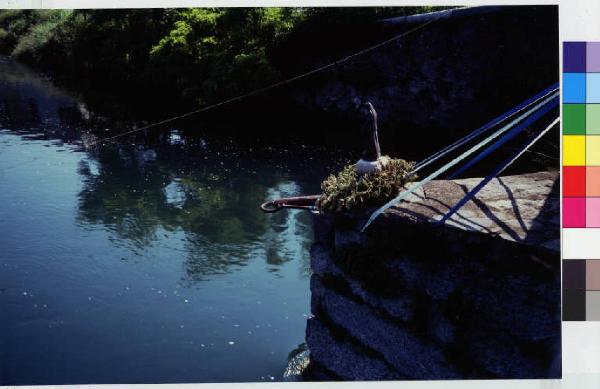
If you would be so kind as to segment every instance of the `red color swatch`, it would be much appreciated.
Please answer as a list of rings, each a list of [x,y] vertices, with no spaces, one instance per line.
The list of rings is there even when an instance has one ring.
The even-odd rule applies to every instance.
[[[563,196],[568,197],[586,197],[586,166],[563,166]]]

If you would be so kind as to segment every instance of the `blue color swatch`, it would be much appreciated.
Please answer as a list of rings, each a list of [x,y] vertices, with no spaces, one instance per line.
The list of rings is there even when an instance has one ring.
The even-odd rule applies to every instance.
[[[563,102],[572,104],[577,103],[586,103],[586,73],[563,73]]]

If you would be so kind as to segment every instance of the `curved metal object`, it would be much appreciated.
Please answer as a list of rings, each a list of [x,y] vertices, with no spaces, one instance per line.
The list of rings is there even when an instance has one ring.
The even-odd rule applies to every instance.
[[[302,196],[283,198],[266,202],[260,205],[261,210],[266,213],[273,213],[285,208],[293,209],[314,210],[316,206],[316,202],[320,195],[312,195],[308,196]]]
[[[365,161],[371,162],[372,161],[376,161],[381,157],[381,153],[378,135],[378,122],[377,113],[371,102],[367,100],[363,100],[358,103],[359,105],[358,109],[361,122],[361,126],[363,141],[363,145],[364,149],[361,158]]]

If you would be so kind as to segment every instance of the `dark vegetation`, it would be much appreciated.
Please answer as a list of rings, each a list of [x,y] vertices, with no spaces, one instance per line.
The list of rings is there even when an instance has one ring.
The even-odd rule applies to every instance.
[[[150,97],[194,106],[212,103],[250,91],[280,80],[290,72],[289,56],[299,57],[290,43],[297,32],[356,23],[367,24],[381,18],[432,11],[434,7],[364,7],[360,8],[219,8],[95,10],[0,10],[0,52],[36,67],[66,82],[75,81],[79,88],[88,88],[100,93]]]
[[[54,82],[76,93],[99,121],[95,135],[106,136],[105,128],[115,132],[159,121],[243,94],[329,63],[408,30],[415,26],[383,26],[375,21],[389,17],[433,11],[443,7],[360,7],[352,8],[230,8],[82,10],[0,10],[0,55],[9,56],[51,76]],[[351,148],[354,156],[359,156],[360,130],[351,108],[344,104],[356,96],[372,98],[379,113],[383,152],[409,160],[417,160],[436,151],[558,80],[558,30],[556,6],[508,7],[493,13],[441,21],[401,42],[377,50],[291,84],[210,111],[172,122],[139,135],[147,139],[175,129],[191,137],[202,137],[204,132],[225,134],[238,142],[244,138],[259,144],[285,148],[294,143],[328,146],[332,149]],[[556,169],[558,127],[515,164],[508,173]],[[502,154],[468,172],[470,176],[484,175],[507,155]],[[521,145],[521,138],[505,148],[506,153]],[[539,48],[532,56],[531,47]]]
[[[325,179],[321,186],[322,194],[317,203],[319,210],[327,212],[340,212],[373,207],[379,207],[396,197],[406,183],[416,180],[416,175],[409,173],[414,169],[415,163],[399,159],[382,157],[387,159],[387,164],[379,171],[359,176],[355,169],[354,164],[347,165],[339,173],[331,175]]]

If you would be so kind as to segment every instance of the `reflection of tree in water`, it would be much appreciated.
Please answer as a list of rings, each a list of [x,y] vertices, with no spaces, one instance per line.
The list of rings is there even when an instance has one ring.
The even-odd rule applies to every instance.
[[[253,258],[265,258],[269,271],[277,271],[278,266],[292,259],[306,260],[309,241],[312,233],[310,215],[305,213],[281,213],[270,216],[263,214],[257,206],[267,198],[301,193],[302,188],[280,176],[274,176],[263,163],[235,158],[203,159],[198,155],[195,160],[202,160],[202,166],[192,167],[189,158],[176,157],[167,149],[163,150],[168,157],[164,160],[155,151],[139,147],[126,150],[122,148],[100,149],[94,159],[81,164],[79,171],[84,178],[84,187],[79,196],[79,221],[83,224],[102,224],[114,234],[113,241],[120,245],[126,245],[139,255],[150,245],[163,244],[165,235],[170,239],[183,233],[177,244],[182,244],[181,254],[187,258],[184,264],[187,279],[191,281],[202,279],[207,275],[230,272],[234,266],[242,266]],[[241,162],[245,166],[242,172],[239,166]],[[248,174],[249,170],[259,174]]]
[[[271,269],[275,270],[277,265],[281,264],[291,257],[309,258],[308,254],[312,239],[312,217],[307,211],[288,211],[273,214],[268,230],[264,233],[265,239],[265,256],[268,264],[273,265]],[[289,196],[297,193],[301,193],[301,190],[291,183],[287,183],[269,190],[268,198],[275,198]],[[310,271],[310,263],[306,259],[302,271],[304,275],[309,275]],[[299,235],[308,238],[302,239],[294,239],[294,235]]]
[[[267,270],[277,274],[283,263],[296,259],[302,261],[304,273],[308,273],[308,244],[312,235],[310,214],[303,212],[283,212],[273,215],[263,215],[257,206],[267,198],[315,193],[320,180],[331,170],[330,164],[338,164],[344,153],[319,150],[300,141],[291,141],[286,138],[249,136],[243,120],[231,128],[224,128],[228,135],[218,136],[219,130],[212,129],[214,135],[207,139],[198,121],[179,121],[180,129],[163,127],[119,139],[119,146],[99,147],[89,150],[79,169],[84,185],[79,197],[78,219],[84,229],[98,224],[110,231],[113,244],[126,248],[135,255],[142,256],[147,248],[159,249],[159,255],[184,257],[185,278],[191,281],[204,278],[208,274],[228,272],[254,258],[264,259]],[[82,138],[104,138],[145,123],[130,120],[126,109],[111,109],[108,117],[91,108],[87,104],[57,88],[49,81],[15,63],[0,60],[0,126],[29,138],[54,140],[78,144]],[[130,144],[152,144],[153,150]],[[294,131],[284,132],[277,128],[276,134],[288,136]]]
[[[88,110],[85,104],[53,85],[51,81],[17,63],[10,61],[3,61],[0,57],[0,125],[4,128],[12,130],[30,139],[59,140],[63,142],[77,142],[83,133],[95,128],[105,128],[108,122],[107,118]]]

